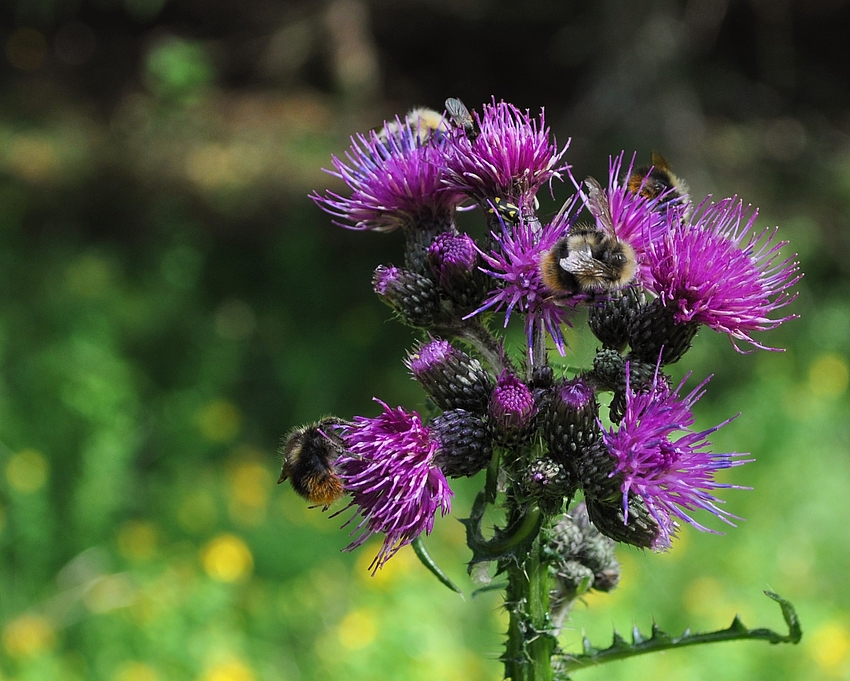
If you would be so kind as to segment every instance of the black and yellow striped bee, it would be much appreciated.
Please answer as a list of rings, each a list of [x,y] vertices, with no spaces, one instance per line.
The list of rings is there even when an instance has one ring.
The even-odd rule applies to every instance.
[[[626,188],[631,192],[651,200],[660,198],[659,207],[665,207],[670,204],[688,206],[689,202],[687,196],[689,190],[687,184],[672,172],[666,159],[657,152],[653,151],[651,155],[651,165],[640,166],[633,171],[626,180]]]
[[[554,291],[564,293],[611,291],[623,288],[629,284],[636,274],[637,264],[635,252],[632,246],[617,237],[608,201],[601,186],[594,178],[587,178],[588,198],[587,205],[597,222],[596,226],[577,224],[546,253],[541,260],[541,274],[545,284]]]
[[[450,129],[447,121],[440,113],[425,107],[418,107],[410,110],[405,117],[405,122],[415,134],[419,145],[423,145],[433,138],[439,139]],[[390,137],[399,137],[401,126],[398,120],[386,122],[377,134],[379,138],[385,141]]]

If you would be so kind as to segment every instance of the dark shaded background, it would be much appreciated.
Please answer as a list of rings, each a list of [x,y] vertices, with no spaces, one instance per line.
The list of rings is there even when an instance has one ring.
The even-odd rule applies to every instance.
[[[342,189],[320,169],[346,150],[348,136],[420,104],[440,109],[447,95],[473,106],[496,97],[545,114],[578,174],[605,175],[609,153],[662,151],[698,197],[738,195],[761,208],[761,227],[780,226],[807,273],[792,311],[802,315],[765,340],[789,351],[739,356],[724,339],[703,332],[681,368],[699,378],[717,372],[697,412],[704,427],[744,412],[714,438],[718,451],[750,451],[757,459],[729,480],[756,489],[725,494],[731,511],[749,519],[725,538],[686,531],[670,555],[622,551],[624,574],[620,588],[579,608],[563,646],[577,648],[583,628],[602,646],[613,628],[649,627],[652,617],[671,632],[724,627],[738,611],[748,625],[782,626],[776,608],[758,592],[771,587],[799,605],[807,638],[796,650],[741,644],[655,656],[577,675],[581,678],[836,679],[850,675],[847,506],[848,466],[848,198],[850,194],[850,73],[845,64],[850,4],[839,0],[636,2],[357,1],[309,2],[162,0],[7,0],[0,11],[0,622],[0,678],[243,681],[254,679],[496,679],[504,617],[495,594],[464,602],[443,588],[405,551],[373,579],[366,570],[375,546],[339,556],[348,532],[275,485],[279,434],[324,414],[374,414],[373,396],[415,409],[424,399],[399,362],[414,338],[371,293],[370,272],[377,265],[400,260],[401,237],[339,230],[306,197],[311,190]],[[474,482],[458,487],[454,515],[438,523],[430,549],[469,594],[461,526]],[[593,342],[573,333],[574,363],[587,362]],[[554,206],[568,195],[558,186]]]

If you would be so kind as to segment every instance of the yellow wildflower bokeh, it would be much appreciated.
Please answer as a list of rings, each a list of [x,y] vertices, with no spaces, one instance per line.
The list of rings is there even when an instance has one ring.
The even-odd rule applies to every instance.
[[[160,678],[155,669],[145,664],[135,661],[126,662],[120,666],[113,678],[114,681],[159,681]]]
[[[218,536],[208,543],[202,550],[201,557],[203,568],[210,577],[218,581],[229,583],[245,580],[253,569],[253,555],[244,541],[235,535],[227,533]]]
[[[208,668],[201,677],[199,681],[255,681],[255,676],[249,667],[240,660],[231,657]]]
[[[17,658],[31,657],[52,648],[55,642],[55,630],[52,622],[43,616],[35,614],[24,614],[14,619],[4,627],[2,635],[3,648],[10,657]]]
[[[148,560],[155,555],[157,540],[157,528],[151,521],[134,521],[125,522],[119,529],[117,540],[120,554],[130,560]]]
[[[225,400],[214,400],[203,406],[198,413],[197,421],[200,432],[203,438],[211,442],[224,443],[232,441],[240,431],[242,422],[242,415],[239,409],[233,404]]]
[[[348,613],[341,621],[338,628],[338,638],[341,645],[348,650],[356,650],[366,647],[374,641],[377,635],[377,618],[374,612],[368,609],[362,608]]]
[[[43,455],[35,449],[24,449],[10,457],[6,467],[6,476],[10,486],[17,491],[24,493],[32,493],[41,488],[46,482],[49,472],[49,464]]]
[[[829,353],[820,356],[814,361],[809,370],[809,382],[811,391],[817,396],[827,398],[836,398],[847,390],[850,373],[846,359],[835,354]]]
[[[841,623],[832,621],[824,624],[811,633],[810,644],[807,649],[819,669],[833,678],[845,678],[844,673],[850,670],[850,630]]]

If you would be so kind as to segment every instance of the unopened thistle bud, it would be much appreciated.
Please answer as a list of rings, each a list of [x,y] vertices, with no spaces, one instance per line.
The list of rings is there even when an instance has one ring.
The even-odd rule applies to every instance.
[[[620,573],[620,566],[615,555],[615,542],[601,534],[589,520],[584,503],[580,503],[559,519],[545,535],[544,549],[550,560],[550,572],[553,577],[553,588],[549,595],[553,624],[559,629],[566,618],[575,600],[588,590],[610,591],[618,584]]]
[[[565,565],[571,562],[577,562],[589,569],[593,577],[590,588],[601,591],[610,591],[618,584],[620,572],[620,566],[615,555],[616,542],[602,535],[590,521],[584,502],[576,505],[553,526],[547,538],[547,548],[559,558],[554,566],[556,574],[560,577],[567,578],[573,570]],[[561,570],[562,565],[567,569]]]
[[[602,343],[604,348],[622,352],[629,343],[629,328],[632,319],[646,303],[645,295],[640,289],[634,287],[623,290],[611,292],[606,298],[590,303],[588,310],[588,323],[591,330]]]
[[[621,496],[613,500],[602,500],[591,497],[586,497],[586,505],[589,518],[596,528],[604,535],[616,541],[632,545],[641,548],[659,548],[659,542],[663,540],[664,534],[661,527],[651,514],[645,503],[637,496],[629,494],[628,501],[628,519],[626,517]]]
[[[439,316],[441,308],[438,290],[434,282],[425,276],[411,271],[391,266],[379,266],[375,271],[373,278],[373,288],[383,301],[393,309],[405,323],[417,327],[426,327],[433,323]]]
[[[468,235],[446,232],[437,236],[428,248],[427,256],[429,264],[445,294],[458,306],[459,311],[465,314],[476,309],[487,294],[490,281],[479,269],[480,257],[474,242]]]
[[[631,318],[629,326],[629,342],[633,357],[654,364],[660,359],[660,365],[673,364],[681,359],[689,348],[701,324],[694,321],[678,322],[673,310],[665,306],[661,298],[657,298],[644,306]]]
[[[610,391],[615,391],[621,386],[625,384],[625,359],[618,351],[610,349],[603,349],[598,351],[593,361],[593,369],[592,376],[594,383],[602,389]]]
[[[455,348],[448,341],[435,339],[420,346],[405,359],[405,364],[437,405],[443,410],[460,409],[480,414],[485,414],[493,387],[492,379],[478,360]]]
[[[633,392],[645,392],[653,388],[658,380],[671,388],[669,378],[662,372],[657,364],[639,360],[630,355],[626,359],[623,372],[614,389],[614,394],[609,406],[609,416],[613,423],[621,423],[626,407],[626,394],[627,388],[626,371],[628,371],[629,378],[628,385]]]
[[[512,374],[505,372],[499,377],[497,384],[490,397],[488,411],[494,425],[494,431],[500,443],[504,446],[511,446],[525,441],[532,432],[537,409],[531,390]]]
[[[445,411],[430,422],[430,429],[441,445],[435,457],[435,462],[448,477],[456,478],[473,476],[488,465],[492,457],[492,438],[484,418],[462,409],[453,409]]]
[[[600,433],[597,440],[585,448],[576,460],[575,464],[579,480],[586,497],[609,499],[619,498],[620,493],[620,481],[614,479],[613,475],[616,468],[616,461],[608,450],[603,441]]]
[[[582,378],[577,378],[557,386],[552,393],[543,417],[543,434],[551,455],[572,470],[576,471],[576,461],[583,451],[600,437],[600,432],[596,421],[598,414],[598,405],[593,388]]]
[[[550,456],[545,456],[532,462],[525,473],[525,486],[529,494],[537,500],[542,510],[549,515],[555,515],[561,511],[564,500],[573,496],[578,487],[575,477],[564,464]]]
[[[438,222],[421,220],[411,227],[405,229],[405,267],[420,274],[425,274],[429,272],[430,249],[434,242],[443,234],[450,234],[453,229],[451,218]]]

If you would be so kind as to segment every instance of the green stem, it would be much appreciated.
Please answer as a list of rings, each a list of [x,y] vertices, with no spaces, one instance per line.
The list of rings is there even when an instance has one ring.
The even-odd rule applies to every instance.
[[[537,505],[518,510],[506,528],[498,530],[491,540],[485,539],[481,531],[481,521],[487,504],[485,492],[481,491],[477,496],[468,519],[461,519],[461,523],[466,527],[467,545],[472,549],[473,555],[470,565],[484,561],[504,560],[510,558],[516,563],[516,556],[525,556],[529,547],[533,544],[543,522],[543,514]]]
[[[478,318],[466,322],[458,329],[454,331],[457,336],[472,344],[497,375],[502,373],[506,368],[510,368],[510,364],[498,342]]]
[[[551,626],[549,611],[549,577],[547,564],[541,557],[540,537],[538,536],[522,563],[512,563],[508,569],[509,582],[506,593],[506,605],[510,614],[504,663],[506,679],[514,681],[553,681],[552,657],[556,650],[556,640],[550,632]]]

